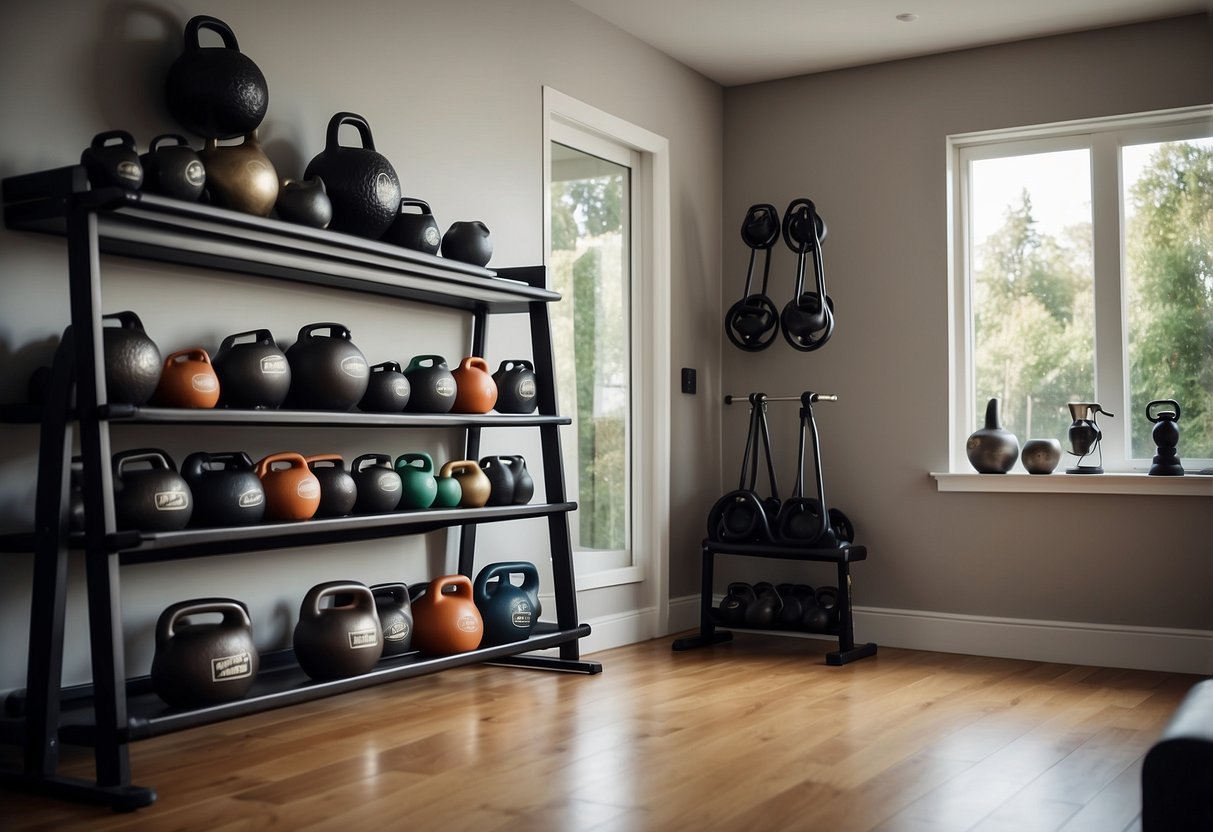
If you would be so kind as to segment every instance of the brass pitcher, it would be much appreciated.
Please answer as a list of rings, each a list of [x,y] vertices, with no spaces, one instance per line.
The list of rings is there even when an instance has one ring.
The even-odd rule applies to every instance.
[[[257,130],[246,135],[242,144],[221,146],[215,138],[208,138],[199,155],[205,168],[207,188],[213,204],[262,217],[268,216],[273,208],[279,192],[278,175],[273,165],[261,149],[257,139]]]

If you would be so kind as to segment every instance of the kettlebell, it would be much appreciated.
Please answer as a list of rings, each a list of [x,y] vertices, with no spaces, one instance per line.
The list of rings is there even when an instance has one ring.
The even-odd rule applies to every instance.
[[[181,530],[188,524],[193,511],[193,499],[189,485],[178,473],[171,458],[166,452],[156,449],[136,449],[116,453],[112,460],[115,511],[118,528],[155,532]]]
[[[353,462],[351,468],[357,494],[353,511],[357,514],[380,514],[394,511],[401,501],[402,491],[402,479],[392,468],[391,456],[384,454],[372,454],[359,455]]]
[[[280,187],[275,204],[275,209],[279,217],[285,221],[316,228],[327,228],[332,219],[332,205],[323,179],[317,176],[303,181],[287,178]]]
[[[407,584],[397,582],[376,584],[370,587],[374,599],[383,637],[383,656],[398,655],[412,650],[413,630],[413,616]]]
[[[132,191],[139,190],[144,178],[144,174],[133,136],[128,132],[121,130],[112,130],[95,135],[89,147],[82,152],[81,161],[90,183],[94,189],[109,187],[116,187]]]
[[[537,617],[532,600],[533,595],[537,595],[539,578],[536,566],[527,562],[505,562],[486,565],[478,574],[473,584],[473,598],[483,620],[484,633],[480,646],[484,647],[524,640],[530,636],[537,622]],[[521,587],[512,583],[509,576],[520,573],[523,577]]]
[[[327,129],[325,149],[311,160],[305,169],[305,178],[320,177],[324,179],[332,205],[332,219],[329,229],[378,240],[394,221],[400,206],[401,194],[399,179],[391,163],[376,151],[369,124],[363,116],[348,112],[338,112],[331,117]],[[361,137],[362,147],[344,147],[339,144],[339,132],[342,125],[350,125],[356,128]]]
[[[430,254],[438,254],[441,242],[439,228],[428,204],[420,199],[405,198],[400,200],[398,212],[381,239],[385,242]],[[404,208],[418,208],[420,213],[405,212]]]
[[[455,403],[457,391],[456,382],[443,357],[436,355],[419,355],[412,358],[403,372],[411,386],[410,397],[405,409],[407,412],[430,413],[447,413],[451,411]]]
[[[190,133],[206,137],[231,138],[246,134],[259,126],[268,108],[268,89],[264,75],[254,62],[240,51],[234,32],[226,23],[213,17],[200,15],[189,19],[184,31],[184,51],[171,65],[166,80],[166,99],[171,116]],[[200,29],[208,29],[219,34],[223,44],[222,48],[202,48],[199,42]]]
[[[155,633],[155,649],[150,674],[153,689],[162,700],[173,707],[199,707],[242,699],[249,691],[259,670],[259,657],[251,633],[251,620],[245,605],[237,600],[226,598],[200,598],[176,603],[166,608],[158,618]],[[222,618],[217,622],[193,622],[191,617],[218,613]]]
[[[492,410],[499,394],[490,374],[487,362],[481,357],[472,356],[464,358],[452,374],[457,387],[452,412],[476,414],[486,413]]]
[[[205,349],[194,347],[171,353],[165,360],[153,399],[156,404],[166,407],[204,409],[214,408],[220,397],[219,381]]]
[[[443,465],[439,473],[439,477],[452,477],[460,484],[461,492],[460,507],[467,508],[480,508],[487,504],[491,494],[491,486],[490,481],[474,460],[452,460]]]
[[[358,404],[359,409],[366,412],[401,413],[409,402],[411,389],[409,380],[402,374],[400,364],[388,361],[369,367],[369,373],[367,389]]]
[[[717,609],[720,622],[729,626],[745,626],[745,611],[750,604],[756,601],[756,595],[753,587],[747,583],[741,582],[735,582],[728,585],[726,594]]]
[[[524,505],[529,503],[534,493],[534,482],[527,468],[525,459],[520,454],[501,458],[509,464],[514,480],[513,505]]]
[[[209,453],[199,451],[186,456],[181,467],[181,474],[190,488],[194,503],[192,521],[195,526],[208,527],[244,526],[259,523],[264,517],[266,504],[264,488],[248,455],[242,452]]]
[[[178,134],[162,134],[152,139],[148,152],[139,157],[143,172],[142,190],[171,198],[194,202],[202,196],[206,181],[206,171],[198,154],[190,145],[186,138]],[[169,140],[174,141],[172,145],[162,144]]]
[[[796,629],[800,628],[804,612],[801,598],[796,592],[794,586],[787,584],[777,585],[776,590],[779,594],[782,605],[775,618],[775,624],[779,627],[785,629]]]
[[[480,459],[479,464],[480,468],[489,481],[490,487],[489,497],[485,505],[494,506],[512,505],[514,501],[515,483],[511,467],[506,457],[496,456],[491,456]]]
[[[462,488],[460,482],[448,473],[436,476],[437,493],[432,508],[454,508],[459,506],[462,498]]]
[[[746,606],[744,616],[745,626],[757,629],[772,629],[783,606],[782,600],[772,584],[764,582],[754,585],[755,599]]]
[[[224,407],[252,409],[265,408],[271,409],[279,407],[285,400],[291,384],[291,369],[289,363],[268,329],[259,329],[226,336],[212,360],[213,367],[219,381],[219,405]]]
[[[199,154],[206,171],[206,190],[213,204],[233,210],[261,217],[269,217],[277,200],[280,186],[277,170],[259,144],[256,128],[243,137],[239,145],[219,145],[217,138],[207,138],[203,149]]]
[[[370,671],[380,658],[384,647],[380,622],[371,590],[363,584],[350,581],[332,581],[319,584],[310,589],[303,600],[293,637],[294,651],[300,666],[309,677],[318,680],[341,678],[359,675]],[[322,607],[322,600],[332,598],[332,606]]]
[[[838,624],[840,613],[838,606],[838,591],[837,587],[831,586],[821,586],[816,589],[815,594],[815,601],[818,607],[826,613],[828,625]]]
[[[441,255],[446,258],[471,264],[480,267],[487,265],[493,253],[493,246],[489,230],[485,224],[479,221],[454,222],[442,237],[441,246]]]
[[[824,632],[829,627],[830,621],[830,612],[817,605],[815,601],[810,600],[804,608],[802,620],[802,629],[812,632]]]
[[[399,508],[407,510],[426,509],[434,506],[439,492],[439,485],[435,478],[433,460],[426,452],[400,454],[395,461],[394,468],[401,481],[401,496]]]
[[[307,466],[319,483],[320,491],[320,502],[313,517],[338,517],[348,515],[353,511],[358,492],[357,486],[353,478],[346,469],[343,457],[337,454],[321,454],[306,457]]]
[[[492,378],[498,390],[495,408],[501,414],[528,414],[534,412],[537,406],[536,389],[536,380],[533,365],[529,360],[507,360],[502,362]]]
[[[265,456],[256,464],[256,471],[262,482],[266,497],[265,519],[279,521],[300,521],[309,519],[314,516],[319,506],[321,493],[319,481],[309,468],[305,459],[300,454],[291,452],[280,452]]]
[[[148,337],[138,316],[132,310],[102,316],[103,349],[105,368],[106,396],[108,403],[121,403],[141,406],[149,401],[156,389],[162,368],[161,355],[154,342]],[[118,326],[106,326],[113,321]]]
[[[360,401],[368,386],[368,367],[363,353],[352,343],[350,330],[340,323],[324,322],[306,325],[300,329],[297,341],[285,352],[292,374],[287,400],[289,406],[304,409],[340,411],[349,411]],[[329,335],[320,337],[314,333],[328,329]]]
[[[435,579],[423,590],[423,594],[413,600],[414,630],[413,646],[422,653],[428,655],[448,655],[476,650],[483,637],[483,619],[474,602],[472,583],[465,575],[447,575]]]

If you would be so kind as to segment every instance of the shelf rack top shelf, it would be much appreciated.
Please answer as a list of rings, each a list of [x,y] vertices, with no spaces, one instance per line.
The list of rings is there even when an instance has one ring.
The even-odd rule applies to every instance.
[[[114,188],[91,190],[79,165],[5,178],[3,184],[6,224],[9,228],[65,235],[70,209],[80,206],[96,213],[99,248],[105,253],[347,289],[459,309],[494,313],[527,312],[529,302],[554,302],[561,296],[543,288],[532,269],[494,271],[385,243],[210,206]]]

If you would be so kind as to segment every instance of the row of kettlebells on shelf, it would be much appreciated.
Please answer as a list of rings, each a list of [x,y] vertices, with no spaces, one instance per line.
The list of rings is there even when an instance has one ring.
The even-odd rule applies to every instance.
[[[530,360],[505,360],[492,375],[486,359],[469,355],[452,372],[441,355],[415,355],[405,368],[390,360],[370,367],[362,351],[352,343],[350,329],[335,321],[303,325],[294,344],[283,353],[269,330],[261,329],[226,336],[213,358],[204,348],[196,346],[174,352],[162,361],[160,351],[134,312],[126,311],[104,316],[102,330],[107,398],[110,403],[205,409],[213,408],[274,409],[279,407],[346,412],[356,407],[365,412],[486,413],[495,408],[499,413],[528,414],[537,409],[536,376]],[[37,402],[48,372],[44,369],[38,378],[31,380],[30,399]]]
[[[367,585],[354,581],[330,581],[313,586],[304,597],[293,636],[293,651],[302,670],[314,680],[345,678],[369,672],[381,658],[415,652],[429,656],[444,656],[525,640],[532,634],[541,612],[538,571],[530,562],[503,562],[486,565],[473,581],[463,575],[448,575],[411,588],[403,583]],[[184,600],[165,609],[157,620],[151,678],[154,691],[170,706],[197,707],[238,700],[247,695],[257,676],[260,664],[246,604],[226,597]],[[519,586],[510,579],[518,574],[523,578]],[[198,618],[222,616],[218,622]]]
[[[245,452],[195,452],[186,457],[179,473],[168,453],[158,449],[133,449],[113,455],[113,486],[117,528],[152,532],[175,531],[187,528],[246,526],[264,521],[302,521],[317,518],[439,508],[472,508],[529,504],[535,486],[522,456],[488,456],[480,460],[451,460],[436,471],[431,455],[420,451],[398,455],[393,466],[391,455],[370,453],[356,457],[347,471],[343,457],[337,454],[302,455],[294,452],[273,453],[254,463]],[[81,466],[74,464],[69,514],[72,529],[83,529],[84,509]]]
[[[768,582],[760,582],[753,585],[742,582],[735,582],[728,585],[726,594],[717,607],[711,610],[712,621],[723,626],[742,627],[758,629],[782,629],[811,632],[825,632],[839,624],[838,589],[834,586],[820,586],[816,588],[802,584],[786,584],[773,585]]]

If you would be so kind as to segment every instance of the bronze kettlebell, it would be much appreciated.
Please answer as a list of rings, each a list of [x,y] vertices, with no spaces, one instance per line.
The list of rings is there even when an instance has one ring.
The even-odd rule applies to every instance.
[[[491,495],[491,483],[475,460],[456,460],[447,462],[440,470],[439,478],[452,477],[459,483],[462,494],[459,505],[465,508],[479,508],[485,506]]]
[[[263,217],[269,216],[278,197],[279,191],[278,175],[272,163],[261,149],[255,128],[239,145],[219,145],[215,138],[207,138],[204,149],[199,154],[206,170],[206,187],[213,203],[230,209]]]

